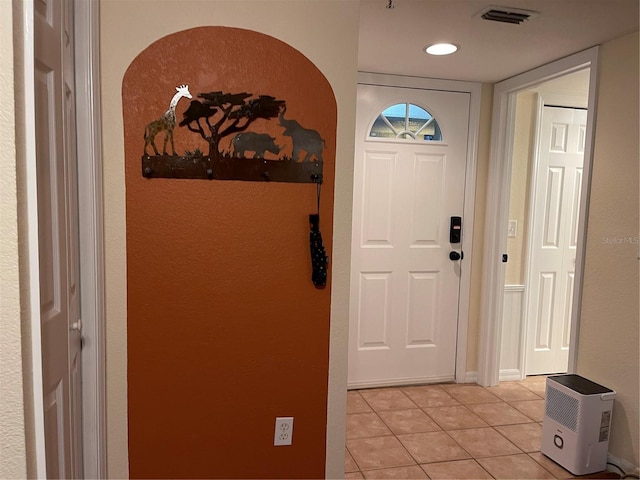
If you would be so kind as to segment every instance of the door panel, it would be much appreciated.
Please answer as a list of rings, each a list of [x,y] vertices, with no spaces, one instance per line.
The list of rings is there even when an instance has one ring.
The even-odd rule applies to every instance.
[[[561,348],[568,350],[570,343],[571,319],[573,303],[573,294],[575,274],[572,270],[567,272],[565,291],[564,308],[565,315],[563,319]]]
[[[363,246],[379,246],[383,245],[392,246],[392,231],[391,226],[393,177],[395,161],[395,155],[383,153],[372,152],[365,157],[363,166],[365,175],[363,227],[362,232],[363,236],[362,240]]]
[[[569,339],[573,295],[575,263],[582,178],[582,170],[587,111],[579,109],[552,107],[544,107],[539,141],[538,175],[534,186],[531,252],[529,269],[528,340],[526,359],[526,375],[567,372]]]
[[[555,272],[540,272],[538,290],[539,294],[538,301],[538,316],[536,320],[537,327],[536,330],[536,340],[535,344],[537,349],[547,349],[551,347],[551,332],[553,317],[553,307],[554,301],[553,297],[555,289]]]
[[[431,272],[409,272],[408,319],[407,338],[406,342],[407,348],[416,347],[422,347],[434,344],[435,333],[435,329],[437,321],[436,315],[437,295],[437,288],[438,282],[437,273]]]
[[[543,248],[555,248],[559,247],[560,223],[562,204],[564,168],[562,167],[549,168],[547,174],[547,185],[546,189],[547,193],[546,204],[544,215],[544,227]]]
[[[577,248],[579,225],[579,212],[582,189],[583,167],[577,167],[575,171],[575,175],[573,193],[572,209],[570,225],[571,230],[570,233],[570,247],[574,249]]]
[[[360,276],[360,293],[361,302],[360,309],[360,315],[358,319],[358,340],[359,348],[363,350],[368,349],[372,349],[388,348],[387,339],[387,330],[389,315],[389,298],[390,272],[380,272],[378,273],[362,273]]]
[[[444,159],[444,155],[430,155],[425,154],[416,156],[415,160],[412,204],[411,209],[411,247],[435,246],[438,242],[440,231],[439,213],[442,192],[441,188]]]
[[[36,0],[34,17],[35,63],[36,166],[37,180],[41,315],[41,327],[46,460],[48,478],[82,478],[81,388],[81,344],[78,279],[79,274],[77,171],[75,124],[75,95],[73,45],[73,2],[60,0]]]
[[[460,247],[449,243],[450,216],[462,216],[470,94],[416,89],[359,85],[356,147],[352,244],[352,283],[350,317],[349,386],[354,387],[450,380],[454,379],[460,271],[460,262],[449,260],[449,251]],[[381,112],[395,103],[416,104],[433,115],[442,133],[442,141],[426,141],[401,138],[373,138],[368,135]],[[403,120],[398,118],[389,123],[401,131]]]
[[[65,457],[67,436],[64,426],[65,424],[63,390],[63,385],[61,381],[44,396],[45,439],[46,445],[46,460],[47,478],[65,478],[67,461]]]

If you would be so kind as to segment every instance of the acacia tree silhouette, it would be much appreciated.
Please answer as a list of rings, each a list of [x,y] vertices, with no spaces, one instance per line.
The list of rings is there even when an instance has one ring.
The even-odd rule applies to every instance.
[[[201,93],[196,95],[203,100],[192,100],[190,106],[183,114],[184,118],[179,124],[181,127],[185,126],[191,131],[199,134],[209,145],[209,158],[220,157],[219,144],[221,139],[234,133],[246,130],[249,125],[259,118],[268,119],[277,117],[281,108],[286,102],[267,95],[261,95],[256,98],[250,98],[252,94],[245,92],[235,94],[218,92]]]

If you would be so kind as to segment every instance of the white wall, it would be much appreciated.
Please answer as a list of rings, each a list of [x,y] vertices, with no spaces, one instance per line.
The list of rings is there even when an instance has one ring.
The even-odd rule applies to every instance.
[[[473,229],[474,243],[472,250],[471,279],[469,310],[469,319],[467,335],[467,376],[471,379],[477,375],[480,332],[480,317],[482,296],[482,282],[484,239],[484,222],[486,210],[487,183],[489,170],[492,108],[493,100],[493,84],[482,84],[480,123],[478,135],[476,182],[474,221]]]
[[[637,33],[604,44],[601,49],[600,66],[600,78],[585,266],[583,296],[578,347],[577,373],[616,391],[609,449],[611,454],[636,466],[639,464],[639,393],[640,389],[639,344],[639,244],[639,138],[639,37]]]
[[[3,173],[0,177],[0,270],[2,277],[0,295],[0,478],[23,478],[27,477],[22,379],[21,318],[18,237],[18,200],[16,171],[17,167],[14,90],[12,3],[7,1],[0,1],[0,90],[5,95],[0,113],[0,169]]]
[[[513,147],[509,213],[509,219],[517,221],[516,236],[507,238],[507,245],[508,261],[505,271],[505,285],[521,285],[525,283],[525,253],[528,230],[527,220],[528,212],[528,203],[531,163],[533,148],[537,107],[537,95],[533,90],[516,94],[516,112]]]
[[[150,1],[146,0],[101,0],[101,67],[105,213],[105,256],[106,266],[108,473],[110,478],[124,478],[128,477],[127,432],[126,253],[124,159],[121,89],[124,72],[135,56],[156,40],[168,34],[196,26],[219,25],[246,28],[274,36],[299,50],[321,70],[332,86],[338,104],[338,124],[336,162],[332,307],[327,442],[327,478],[337,478],[343,474],[346,395],[346,367],[352,190],[359,8],[357,0],[269,0]]]

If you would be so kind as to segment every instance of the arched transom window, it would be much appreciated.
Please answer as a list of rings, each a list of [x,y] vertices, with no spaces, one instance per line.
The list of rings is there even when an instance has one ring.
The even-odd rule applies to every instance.
[[[404,139],[418,141],[442,141],[442,133],[437,121],[428,111],[417,105],[409,103],[399,103],[388,107],[380,113],[373,124],[369,133],[369,138],[394,139]]]

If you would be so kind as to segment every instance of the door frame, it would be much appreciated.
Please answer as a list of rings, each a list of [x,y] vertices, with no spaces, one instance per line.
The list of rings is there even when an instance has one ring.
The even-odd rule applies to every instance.
[[[99,41],[100,29],[99,2],[74,0],[76,104],[77,126],[77,154],[79,159],[88,159],[78,163],[79,232],[80,262],[81,316],[83,323],[83,336],[86,340],[82,349],[83,449],[84,478],[107,478],[106,447],[107,443],[106,420],[106,347],[105,322],[106,318],[105,295],[103,185],[102,133],[100,101],[100,70]]]
[[[105,313],[102,174],[102,159],[99,84],[99,6],[97,2],[75,1],[74,26],[76,30],[75,66],[76,76],[76,106],[78,137],[77,154],[82,160],[78,166],[79,231],[81,303],[80,307],[85,343],[82,351],[83,439],[83,465],[85,478],[105,478],[107,474],[106,455],[106,436]],[[33,444],[34,459],[27,459],[27,464],[36,470],[30,474],[38,478],[46,478],[46,454],[45,450],[40,301],[36,157],[34,66],[35,45],[34,32],[34,0],[24,0],[14,4],[14,23],[16,30],[15,54],[22,61],[20,70],[16,72],[17,89],[16,108],[24,114],[17,117],[16,125],[23,133],[24,186],[26,201],[26,252],[28,267],[28,327],[30,335],[25,341],[31,365],[25,367],[26,391],[31,390],[32,397],[25,407],[32,421]]]
[[[467,342],[469,317],[471,282],[471,273],[475,200],[476,178],[481,99],[482,87],[480,83],[460,81],[435,79],[365,72],[358,72],[358,84],[445,91],[466,93],[470,94],[466,168],[465,173],[463,219],[465,219],[461,249],[465,252],[464,263],[467,267],[461,269],[460,290],[458,309],[458,325],[456,343],[456,354],[455,377],[456,382],[461,383],[476,382],[476,372],[467,372]]]
[[[482,298],[478,367],[478,383],[485,386],[491,386],[499,383],[501,332],[502,323],[505,267],[501,257],[506,250],[513,136],[515,113],[515,97],[517,93],[552,79],[586,68],[590,68],[587,127],[585,146],[582,191],[580,206],[580,218],[584,219],[579,226],[572,314],[568,372],[575,372],[576,367],[584,265],[584,257],[586,238],[596,114],[598,69],[598,47],[596,46],[515,76],[498,83],[494,87],[491,146],[487,192],[482,280],[484,288]]]

